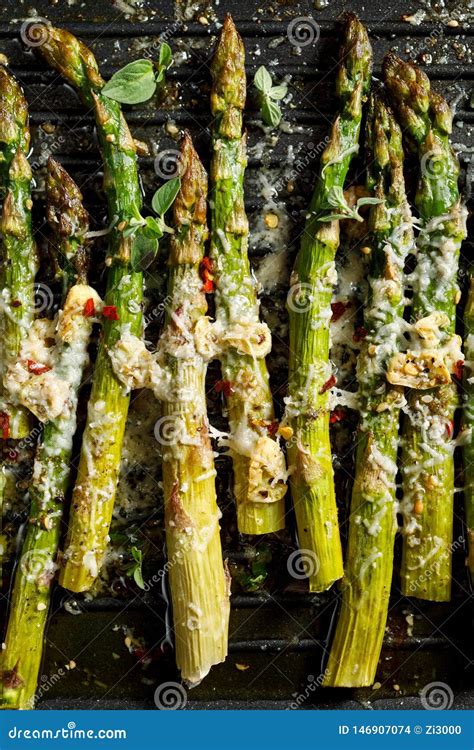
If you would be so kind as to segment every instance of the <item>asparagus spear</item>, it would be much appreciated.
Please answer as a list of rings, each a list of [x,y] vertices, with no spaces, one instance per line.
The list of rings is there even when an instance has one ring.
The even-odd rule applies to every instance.
[[[465,516],[467,531],[468,550],[467,565],[472,579],[474,582],[474,379],[474,277],[471,276],[468,297],[464,313],[464,349],[466,360],[464,383],[464,398],[463,421],[464,429],[469,430],[468,435],[463,447],[465,481],[464,483]]]
[[[174,203],[175,234],[171,244],[167,316],[160,344],[164,366],[170,371],[175,397],[162,402],[163,420],[177,422],[176,439],[163,453],[166,537],[176,650],[176,660],[183,679],[190,683],[198,683],[213,666],[226,658],[229,609],[228,575],[223,566],[219,527],[219,514],[216,499],[213,452],[208,432],[205,385],[206,363],[191,343],[183,350],[183,344],[193,341],[193,332],[196,322],[206,314],[207,306],[199,271],[208,232],[206,222],[207,175],[193,146],[190,136],[186,133],[181,148],[183,172],[180,191]]]
[[[288,448],[289,464],[294,467],[291,477],[291,487],[297,522],[299,543],[311,591],[324,591],[344,574],[338,523],[329,432],[329,389],[335,382],[329,359],[330,340],[329,335],[332,288],[336,279],[335,256],[339,243],[339,221],[328,218],[344,211],[343,186],[353,154],[357,152],[363,104],[367,96],[371,74],[371,49],[366,30],[354,14],[346,14],[337,83],[340,111],[333,124],[329,142],[321,157],[321,168],[311,203],[301,245],[292,276],[288,304],[290,327],[289,395],[286,401],[286,419],[294,433]]]
[[[458,185],[459,164],[448,142],[452,126],[452,113],[443,97],[430,90],[429,78],[415,66],[389,54],[384,61],[384,77],[406,138],[420,158],[420,173],[415,202],[420,217],[421,227],[417,243],[417,266],[414,276],[412,319],[422,336],[420,353],[408,363],[420,369],[433,360],[441,374],[438,387],[425,390],[415,389],[411,392],[403,433],[402,467],[404,498],[402,506],[405,524],[401,577],[403,593],[423,599],[449,602],[451,591],[451,572],[454,483],[454,444],[452,440],[454,414],[458,403],[457,390],[450,373],[463,363],[455,334],[456,307],[460,294],[457,282],[459,251],[465,232],[465,212],[461,203]]]
[[[406,256],[412,247],[413,235],[410,211],[404,186],[402,134],[393,114],[378,96],[371,100],[367,132],[368,187],[381,202],[372,207],[369,221],[370,239],[369,294],[364,316],[364,327],[367,332],[358,360],[357,368],[361,417],[351,509],[348,547],[342,589],[342,605],[326,672],[325,685],[351,687],[371,685],[374,680],[381,649],[387,615],[392,574],[394,542],[397,528],[396,513],[396,473],[400,408],[404,400],[402,390],[386,381],[387,364],[400,347],[404,304],[403,273]]]
[[[211,97],[211,109],[213,116],[213,153],[211,169],[211,243],[210,254],[215,282],[216,320],[224,329],[243,323],[250,327],[259,324],[259,306],[248,260],[248,221],[245,213],[243,183],[246,164],[246,139],[242,132],[242,114],[246,98],[245,57],[244,46],[231,18],[227,14],[211,67],[213,82]],[[286,481],[284,456],[273,432],[275,417],[267,367],[264,358],[257,359],[234,348],[227,348],[220,356],[227,403],[231,438],[230,444],[234,474],[234,490],[237,506],[238,528],[244,534],[260,534],[274,532],[284,527]]]
[[[103,336],[96,361],[86,427],[83,438],[78,475],[73,495],[72,509],[60,577],[60,584],[73,591],[83,591],[90,587],[98,574],[105,549],[113,508],[120,464],[121,450],[130,397],[114,374],[108,352],[120,337],[121,328],[128,327],[131,334],[139,335],[142,327],[142,273],[133,270],[132,257],[139,234],[125,236],[123,231],[132,221],[140,221],[141,196],[137,171],[136,148],[118,103],[100,93],[104,84],[92,52],[72,35],[64,30],[48,27],[47,41],[37,49],[62,76],[77,89],[85,105],[93,110],[104,161],[104,187],[107,195],[110,220],[115,223],[110,235],[106,294],[103,311],[105,318]]]
[[[0,185],[4,200],[0,226],[2,235],[0,282],[1,347],[0,352],[0,417],[2,429],[0,437],[18,439],[26,437],[30,430],[30,415],[24,407],[10,403],[2,381],[9,364],[16,359],[34,316],[34,281],[37,268],[36,250],[32,232],[31,215],[31,170],[27,160],[30,143],[27,104],[20,86],[4,67],[0,65]]]
[[[81,203],[82,197],[78,187],[58,163],[50,158],[46,185],[48,220],[54,234],[53,248],[61,269],[64,290],[63,311],[59,319],[54,356],[56,374],[70,384],[70,396],[63,414],[46,424],[34,464],[34,478],[30,488],[31,502],[27,530],[14,582],[9,620],[2,659],[2,704],[9,708],[26,709],[33,708],[42,656],[43,641],[56,565],[56,558],[64,500],[69,483],[73,437],[76,429],[76,413],[78,393],[84,368],[88,360],[87,349],[93,318],[84,316],[84,307],[88,300],[98,299],[97,295],[86,283],[86,264],[85,237],[88,227],[88,217]]]

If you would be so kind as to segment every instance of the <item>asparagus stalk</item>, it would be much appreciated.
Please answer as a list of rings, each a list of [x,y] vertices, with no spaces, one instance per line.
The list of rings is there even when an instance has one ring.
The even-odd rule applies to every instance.
[[[339,221],[328,217],[344,210],[342,190],[352,157],[358,148],[362,109],[370,83],[372,54],[366,30],[354,14],[346,14],[337,83],[340,111],[333,124],[329,142],[321,157],[321,168],[310,206],[306,224],[291,280],[288,301],[290,329],[289,395],[286,401],[286,419],[293,432],[293,437],[288,446],[288,460],[292,468],[291,487],[303,564],[308,574],[310,591],[324,591],[344,574],[338,523],[329,432],[329,389],[335,382],[329,359],[330,340],[329,333],[332,289],[336,278],[335,257],[339,242]]]
[[[228,575],[223,565],[219,528],[219,514],[216,499],[213,452],[208,432],[205,383],[206,363],[191,343],[183,354],[183,342],[192,342],[195,324],[206,315],[207,306],[199,271],[208,232],[206,220],[207,175],[193,146],[190,136],[186,133],[181,148],[183,172],[180,191],[174,203],[174,218],[175,232],[171,244],[167,316],[161,342],[164,366],[169,370],[175,396],[162,402],[163,419],[176,424],[176,440],[165,449],[163,456],[166,537],[177,663],[183,679],[192,684],[200,682],[214,664],[224,661],[227,654],[229,607]]]
[[[213,116],[213,152],[211,170],[211,243],[210,254],[215,282],[216,320],[224,329],[243,323],[250,327],[259,323],[259,306],[248,260],[248,221],[245,213],[243,181],[246,164],[246,139],[242,131],[242,116],[246,95],[245,58],[244,46],[231,18],[227,14],[211,67],[213,82],[211,94],[211,109]],[[273,432],[275,417],[267,367],[264,358],[257,359],[234,348],[227,348],[220,356],[226,396],[231,438],[230,443],[234,475],[234,490],[237,506],[238,529],[244,534],[260,534],[274,532],[284,527],[286,481],[284,456]]]
[[[420,175],[415,201],[421,224],[417,245],[417,266],[414,276],[412,320],[418,328],[429,318],[437,322],[438,330],[425,339],[429,344],[429,358],[440,358],[446,376],[438,387],[425,390],[413,389],[410,394],[406,420],[403,427],[402,450],[404,537],[401,573],[402,590],[404,594],[435,601],[449,601],[451,593],[451,574],[454,480],[454,444],[451,440],[455,410],[458,404],[457,389],[450,375],[462,362],[455,334],[456,306],[460,297],[457,276],[460,247],[465,234],[465,211],[462,207],[458,185],[459,164],[448,142],[452,126],[452,115],[445,99],[430,90],[429,78],[415,66],[389,54],[384,61],[384,77],[405,135],[418,154],[420,162]]]
[[[465,479],[464,483],[465,517],[467,532],[468,551],[467,566],[472,580],[474,581],[474,378],[474,278],[471,276],[469,291],[466,306],[464,312],[464,349],[466,360],[464,383],[464,393],[463,426],[468,431],[466,441],[463,446],[464,469]]]
[[[115,223],[110,235],[107,282],[104,310],[108,315],[104,322],[103,336],[96,361],[86,427],[83,438],[78,475],[73,495],[71,516],[59,580],[63,586],[73,591],[87,590],[98,575],[107,541],[113,508],[120,464],[121,450],[130,397],[114,374],[108,352],[119,339],[121,329],[127,326],[131,334],[139,335],[142,327],[142,273],[134,270],[131,260],[138,234],[125,237],[123,231],[132,220],[140,221],[141,196],[137,171],[136,148],[118,103],[100,93],[104,84],[92,52],[72,35],[64,30],[48,27],[47,40],[38,49],[50,64],[63,75],[66,80],[77,89],[85,105],[93,110],[104,163],[104,188],[107,195],[110,221]]]
[[[404,186],[402,134],[393,114],[378,96],[371,100],[367,132],[368,187],[381,203],[372,207],[369,221],[370,239],[369,294],[364,316],[364,327],[367,332],[358,360],[357,369],[361,415],[351,510],[347,556],[342,584],[342,604],[326,672],[325,685],[351,687],[368,686],[373,683],[380,654],[387,616],[392,575],[394,542],[397,528],[396,513],[396,475],[400,408],[404,400],[402,389],[386,382],[387,364],[400,347],[404,304],[403,271],[407,253],[412,249],[413,235],[411,216]]]
[[[31,211],[32,206],[31,193],[32,174],[27,159],[30,143],[27,104],[20,86],[4,67],[0,65],[0,185],[4,200],[0,227],[2,235],[0,282],[0,316],[1,320],[0,371],[0,417],[2,429],[0,437],[18,439],[26,437],[30,431],[31,423],[29,412],[23,406],[10,403],[2,381],[10,363],[18,357],[22,342],[26,337],[34,316],[34,281],[37,268],[36,250],[32,232]]]
[[[84,368],[88,360],[87,348],[93,319],[82,314],[87,300],[97,298],[96,293],[86,285],[86,263],[85,236],[88,229],[88,217],[81,203],[82,197],[78,187],[58,163],[49,159],[46,187],[48,204],[47,216],[54,235],[52,245],[58,262],[62,265],[61,274],[64,290],[63,311],[59,319],[55,355],[57,376],[70,383],[70,396],[65,409],[59,417],[46,423],[34,464],[34,479],[31,484],[29,521],[18,567],[15,576],[4,650],[2,654],[2,705],[8,708],[33,709],[42,655],[43,640],[49,608],[52,585],[57,566],[56,558],[65,497],[69,483],[73,437],[76,429],[76,415],[78,392]]]

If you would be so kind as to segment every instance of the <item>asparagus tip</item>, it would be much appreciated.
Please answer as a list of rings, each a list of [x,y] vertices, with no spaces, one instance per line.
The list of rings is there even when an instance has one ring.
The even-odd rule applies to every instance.
[[[242,110],[245,104],[246,88],[245,61],[245,51],[243,41],[235,26],[231,15],[227,13],[224,22],[211,65],[211,72],[213,80],[213,85],[211,95],[211,107],[213,114],[224,111],[230,106]]]
[[[337,94],[344,99],[352,99],[355,108],[359,109],[361,105],[361,99],[365,99],[369,92],[372,62],[372,51],[367,30],[356,15],[350,11],[342,16],[341,21],[343,25],[343,39],[340,49],[340,61],[337,79]]]
[[[46,191],[47,205],[46,213],[48,222],[54,234],[64,240],[75,238],[80,246],[72,245],[72,255],[71,260],[77,273],[79,281],[85,278],[87,269],[87,254],[84,250],[89,223],[89,216],[82,203],[82,193],[77,185],[60,163],[50,156],[47,165]]]

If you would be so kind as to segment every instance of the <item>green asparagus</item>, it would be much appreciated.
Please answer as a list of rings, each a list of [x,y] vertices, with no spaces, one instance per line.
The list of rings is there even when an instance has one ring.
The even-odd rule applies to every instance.
[[[452,377],[462,366],[459,337],[455,336],[456,306],[460,297],[457,276],[460,247],[465,234],[465,210],[461,204],[458,182],[459,164],[449,144],[453,116],[445,100],[430,89],[429,78],[419,69],[389,53],[384,62],[384,77],[405,136],[420,160],[420,172],[415,204],[419,214],[420,230],[417,240],[417,266],[413,275],[412,328],[412,348],[406,357],[397,357],[389,371],[391,382],[412,386],[402,437],[402,454],[404,537],[401,576],[403,594],[434,601],[449,601],[451,593],[451,569],[454,487],[454,443],[452,439],[455,410],[458,404],[457,389]]]
[[[163,474],[165,505],[166,538],[177,664],[183,679],[192,684],[201,681],[213,665],[223,661],[226,657],[229,610],[228,574],[223,565],[219,528],[219,513],[216,501],[215,479],[216,473],[208,430],[205,383],[206,363],[192,344],[195,324],[206,315],[207,306],[200,276],[200,266],[208,233],[206,219],[207,175],[193,146],[190,136],[186,133],[181,148],[183,171],[180,191],[174,203],[174,234],[171,245],[167,314],[160,345],[164,364],[171,376],[173,396],[162,402],[162,420],[176,422],[176,440],[163,450]]]
[[[0,283],[0,321],[1,325],[0,346],[0,437],[18,439],[26,437],[31,429],[31,414],[22,406],[11,403],[2,381],[7,368],[18,357],[22,342],[25,338],[34,316],[34,283],[37,266],[36,250],[32,232],[31,213],[31,170],[27,160],[30,144],[27,104],[20,86],[4,67],[0,64],[0,187],[3,197],[3,209],[0,225],[2,236]]]
[[[52,354],[56,376],[69,384],[69,395],[63,411],[57,418],[46,423],[34,464],[34,478],[30,488],[30,502],[29,521],[14,582],[5,646],[2,656],[2,705],[9,708],[24,709],[33,708],[42,656],[43,640],[48,613],[53,580],[57,566],[56,559],[64,502],[69,483],[73,437],[76,429],[76,413],[78,393],[84,368],[88,360],[87,349],[93,318],[84,314],[85,304],[99,300],[97,295],[86,283],[87,258],[85,240],[88,224],[88,217],[81,203],[82,196],[74,182],[59,164],[49,159],[46,185],[48,220],[54,234],[53,251],[60,266],[64,292],[62,313],[58,321],[43,321],[51,324],[50,331],[57,341]]]
[[[115,497],[123,437],[130,399],[114,374],[108,353],[120,336],[121,329],[127,326],[132,334],[142,333],[142,272],[134,270],[133,260],[141,230],[129,235],[125,230],[140,223],[141,196],[137,170],[136,146],[117,102],[101,94],[104,84],[92,52],[72,35],[64,30],[48,27],[47,40],[38,49],[52,67],[59,71],[67,81],[77,89],[85,105],[94,112],[99,140],[104,160],[104,186],[107,196],[111,229],[109,246],[107,284],[103,310],[104,322],[103,336],[96,361],[86,427],[83,438],[78,475],[73,495],[71,516],[59,579],[62,586],[74,591],[88,590],[98,574],[105,550]]]
[[[400,409],[404,401],[402,388],[386,383],[387,364],[402,344],[404,300],[404,262],[413,245],[413,227],[404,184],[402,134],[393,114],[378,96],[372,98],[367,126],[368,187],[381,202],[373,206],[369,218],[370,240],[369,292],[364,317],[364,327],[367,332],[357,363],[361,417],[351,509],[348,547],[342,589],[342,605],[326,671],[325,686],[370,686],[374,680],[381,649],[387,615],[392,575],[394,543],[397,528],[396,513],[396,475]]]
[[[474,581],[474,379],[474,278],[471,276],[469,291],[464,314],[464,349],[466,360],[464,383],[464,392],[463,427],[467,431],[466,441],[463,446],[464,469],[465,479],[464,483],[465,515],[468,549],[467,566],[472,580]]]
[[[211,169],[211,242],[210,255],[215,286],[216,320],[224,332],[232,327],[241,329],[241,341],[224,349],[220,355],[222,370],[222,388],[226,396],[230,430],[229,446],[232,454],[234,477],[234,490],[237,506],[238,528],[244,534],[260,534],[274,532],[284,527],[286,483],[285,460],[276,435],[276,423],[267,367],[263,357],[252,356],[252,344],[265,334],[259,320],[259,306],[248,260],[248,221],[245,213],[243,183],[246,164],[246,139],[242,132],[242,115],[246,97],[245,54],[243,43],[231,18],[227,14],[211,67],[213,82],[211,94],[211,109],[213,116],[213,153]]]
[[[340,102],[340,111],[333,125],[328,144],[321,157],[321,168],[310,206],[301,246],[290,282],[288,301],[290,328],[289,395],[286,400],[286,420],[293,434],[288,444],[288,457],[291,471],[291,487],[297,522],[298,536],[302,561],[308,576],[310,591],[325,591],[344,574],[338,523],[329,432],[329,390],[336,381],[332,374],[329,356],[330,342],[329,329],[332,289],[336,279],[335,256],[339,243],[339,217],[345,217],[348,208],[344,201],[343,186],[352,157],[358,148],[363,103],[366,99],[370,83],[372,54],[366,30],[354,14],[346,14],[344,25],[344,35],[337,78],[337,92]]]

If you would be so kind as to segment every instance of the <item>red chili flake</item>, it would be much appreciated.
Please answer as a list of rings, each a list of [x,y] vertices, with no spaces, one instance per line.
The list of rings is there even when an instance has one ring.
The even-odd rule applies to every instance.
[[[451,420],[446,422],[446,432],[448,439],[452,439],[454,432],[454,421]]]
[[[454,364],[453,374],[457,379],[461,379],[462,377],[464,362],[463,360],[459,360]]]
[[[324,384],[319,391],[320,394],[323,394],[335,385],[337,381],[333,373],[330,377]]]
[[[212,273],[213,271],[213,264],[212,260],[208,256],[204,256],[201,261],[200,264],[200,270],[201,272],[204,268]]]
[[[102,310],[102,313],[105,318],[116,321],[119,320],[119,316],[117,311],[117,307],[112,305],[108,305],[110,306],[104,306]]]
[[[331,306],[332,313],[331,322],[335,322],[340,319],[345,312],[349,306],[349,303],[345,303],[338,301],[339,302],[332,303]]]
[[[44,365],[33,360],[27,360],[28,371],[33,374],[38,375],[44,374],[52,369],[50,366]]]
[[[338,409],[333,410],[330,415],[330,424],[334,424],[339,422],[343,420],[345,418],[346,414],[345,415],[345,410],[340,408],[336,408]]]
[[[364,326],[360,326],[356,328],[354,332],[353,337],[354,342],[358,342],[364,339],[367,335],[367,331]]]
[[[17,461],[19,457],[19,453],[18,451],[14,449],[10,449],[7,453],[7,457],[9,461],[13,462]]]
[[[206,279],[203,284],[201,288],[201,291],[205,293],[212,293],[214,290],[214,283],[212,279]]]
[[[228,397],[234,392],[231,381],[225,380],[218,380],[214,385],[214,390],[219,393],[219,392],[223,392],[226,397]]]
[[[278,430],[279,426],[279,424],[277,420],[273,420],[266,425],[266,428],[270,436],[273,437],[275,436]]]
[[[7,440],[10,435],[10,415],[4,412],[0,412],[0,428],[2,435],[3,440]]]
[[[203,282],[203,286],[201,287],[201,291],[205,293],[212,293],[215,287],[214,285],[213,264],[211,259],[206,256],[201,261],[199,267],[199,273],[201,278]]]
[[[83,311],[83,315],[86,317],[91,317],[95,315],[95,304],[93,298],[88,298],[84,305]]]
[[[13,300],[11,303],[11,307],[13,308],[17,308],[21,306],[21,304],[22,304],[20,300]]]

